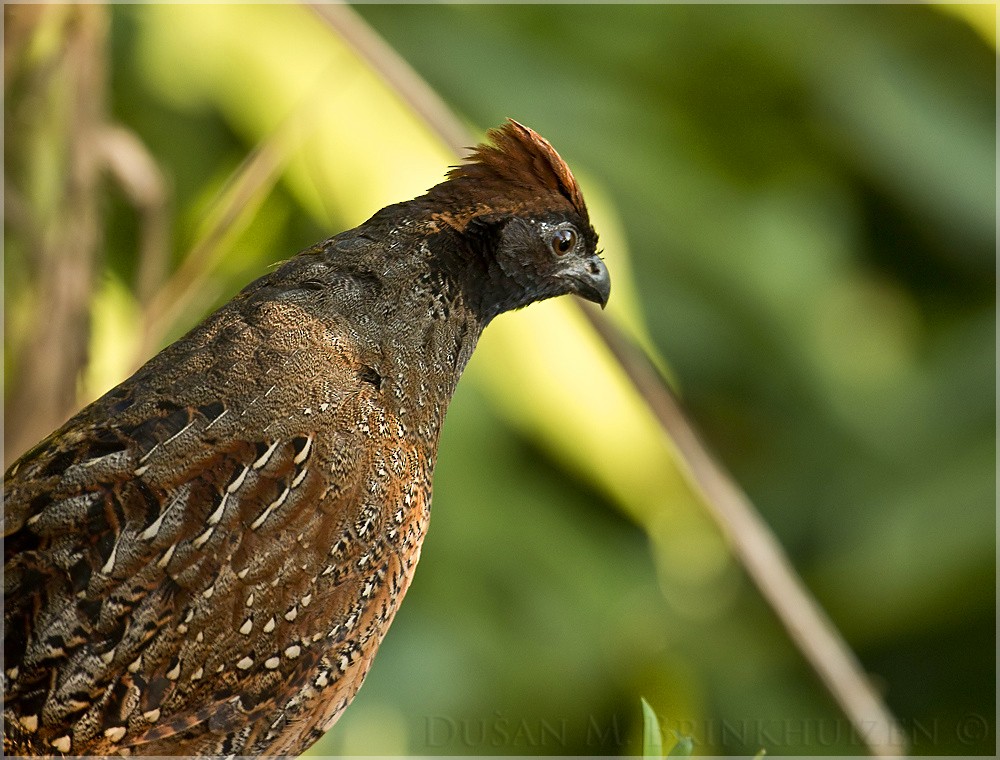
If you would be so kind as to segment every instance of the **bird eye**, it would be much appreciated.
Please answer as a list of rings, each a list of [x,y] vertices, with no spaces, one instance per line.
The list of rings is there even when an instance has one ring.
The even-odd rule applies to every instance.
[[[575,245],[577,236],[573,230],[569,229],[561,229],[554,234],[550,242],[550,245],[554,253],[561,256],[572,250]]]

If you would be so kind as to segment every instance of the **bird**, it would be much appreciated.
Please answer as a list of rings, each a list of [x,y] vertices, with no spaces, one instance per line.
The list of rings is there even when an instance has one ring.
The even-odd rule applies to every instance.
[[[499,314],[566,293],[606,306],[611,283],[579,185],[565,162],[543,136],[509,119],[423,196],[383,208],[361,225],[308,248],[258,279],[15,462],[4,475],[4,754],[53,755],[289,755],[302,753],[336,722],[357,692],[413,577],[430,516],[432,481],[442,423],[457,383],[484,328]]]

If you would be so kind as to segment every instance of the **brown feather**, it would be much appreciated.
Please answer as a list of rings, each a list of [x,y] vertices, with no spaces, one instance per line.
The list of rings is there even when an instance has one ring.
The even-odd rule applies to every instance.
[[[359,688],[413,576],[430,515],[431,479],[444,412],[483,329],[498,313],[571,292],[604,304],[611,288],[579,190],[567,166],[543,138],[511,120],[427,196],[382,209],[363,225],[310,248],[260,279],[16,462],[4,476],[4,747],[6,754],[288,755],[301,753],[335,722]]]
[[[576,213],[585,223],[589,223],[589,215],[579,186],[569,167],[547,140],[533,130],[509,118],[502,126],[488,130],[487,137],[492,144],[484,143],[473,149],[463,164],[451,168],[445,181],[430,189],[425,197],[430,202],[451,209],[433,217],[461,231],[472,218],[484,213],[522,214],[534,211],[550,211],[563,207]]]

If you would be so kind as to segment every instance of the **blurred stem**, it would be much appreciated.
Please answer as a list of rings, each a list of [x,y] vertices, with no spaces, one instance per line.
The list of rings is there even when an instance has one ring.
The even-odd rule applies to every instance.
[[[137,356],[148,356],[156,351],[167,333],[190,307],[192,299],[202,291],[202,286],[221,259],[225,251],[224,241],[242,227],[243,220],[250,219],[278,178],[291,150],[286,128],[278,130],[267,140],[256,146],[231,176],[211,211],[199,237],[174,274],[158,289],[145,310],[143,335]]]
[[[49,431],[59,426],[76,407],[77,380],[87,360],[90,304],[95,284],[95,267],[100,242],[99,199],[100,164],[95,143],[105,116],[105,67],[108,9],[98,5],[5,5],[5,43],[14,53],[5,56],[6,141],[4,186],[9,196],[8,231],[21,250],[29,288],[18,295],[45,318],[34,319],[22,335],[6,334],[6,341],[16,359],[4,433],[5,457],[7,462]]]
[[[709,451],[689,422],[669,388],[644,353],[598,311],[581,303],[580,308],[651,410],[679,455],[679,462],[748,573],[783,624],[793,641],[823,681],[872,753],[878,756],[897,756],[905,752],[902,730],[878,695],[851,649],[797,574],[780,544],[746,495]]]
[[[141,304],[148,302],[161,285],[167,265],[169,225],[167,183],[151,155],[134,132],[108,122],[106,103],[106,73],[108,8],[96,5],[5,5],[5,96],[7,105],[4,185],[6,228],[26,284],[15,297],[23,309],[36,314],[21,335],[9,327],[5,336],[14,371],[6,401],[5,465],[79,408],[79,380],[88,360],[91,306],[95,293],[101,242],[101,183],[103,171],[119,185],[139,217],[140,232],[136,289]]]
[[[752,579],[783,624],[792,639],[839,704],[873,755],[894,756],[906,751],[901,729],[873,688],[857,658],[796,573],[776,538],[744,493],[702,443],[649,358],[598,310],[580,305],[586,317],[650,409],[679,456],[681,466]],[[460,146],[472,144],[471,135],[459,134],[460,122],[432,88],[348,6],[312,4],[313,9],[419,113],[445,144],[458,154]]]
[[[135,288],[140,305],[147,305],[163,283],[167,269],[169,249],[169,195],[166,181],[155,160],[135,133],[118,125],[108,125],[99,133],[98,140],[103,162],[112,178],[116,181],[139,216],[140,230],[138,261]]]
[[[410,65],[359,16],[349,6],[311,1],[310,6],[362,60],[368,61],[383,79],[457,156],[463,155],[475,143],[466,128],[440,96],[414,71]]]

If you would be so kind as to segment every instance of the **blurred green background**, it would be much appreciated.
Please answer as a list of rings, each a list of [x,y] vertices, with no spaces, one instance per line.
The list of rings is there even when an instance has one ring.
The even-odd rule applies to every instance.
[[[995,6],[778,6],[362,6],[355,9],[429,84],[477,136],[510,115],[546,135],[575,170],[589,200],[615,284],[609,315],[659,356],[697,425],[769,522],[809,586],[872,674],[917,754],[994,754],[996,645],[995,400]],[[416,580],[357,700],[314,754],[628,754],[641,746],[640,695],[654,706],[665,728],[694,736],[696,754],[854,754],[864,747],[733,559],[675,464],[673,451],[569,304],[555,302],[504,317],[489,329],[448,414],[435,481],[434,515]],[[374,74],[338,31],[305,6],[5,6],[5,463],[274,263],[436,183],[454,158],[411,107]]]

